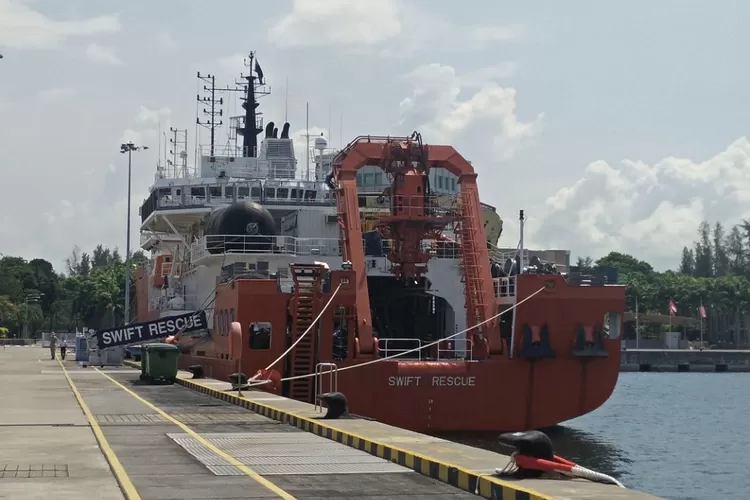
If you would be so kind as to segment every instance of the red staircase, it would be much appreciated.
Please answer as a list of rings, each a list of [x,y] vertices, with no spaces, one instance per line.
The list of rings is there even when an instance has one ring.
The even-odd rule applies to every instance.
[[[471,190],[462,194],[462,212],[459,229],[463,266],[463,274],[462,278],[465,284],[466,303],[468,326],[473,326],[485,320],[485,299],[482,287],[482,280],[480,271],[481,261],[478,245],[485,245],[483,234],[477,234],[472,221],[481,220],[481,215],[478,211],[479,203],[472,199],[472,195],[477,196],[476,191]]]
[[[292,318],[292,343],[296,342],[305,332],[319,313],[319,298],[324,271],[324,267],[320,265],[313,265],[291,264],[291,268],[294,285],[294,292],[290,304],[290,314]],[[291,353],[291,377],[300,376],[313,373],[315,365],[315,339],[317,335],[316,327],[295,346]],[[290,381],[290,396],[293,399],[312,403],[314,397],[313,393],[313,377],[308,377]]]

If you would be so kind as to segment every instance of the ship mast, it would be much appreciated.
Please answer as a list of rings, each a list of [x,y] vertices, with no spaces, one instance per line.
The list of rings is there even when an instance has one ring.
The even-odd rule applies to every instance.
[[[261,117],[261,113],[257,111],[259,104],[257,99],[262,96],[271,94],[269,87],[265,86],[265,82],[263,72],[254,51],[252,51],[244,62],[246,67],[250,68],[249,74],[239,76],[245,81],[235,82],[245,94],[241,99],[244,101],[242,106],[245,111],[245,116],[244,123],[238,125],[237,133],[243,136],[243,141],[242,156],[247,157],[256,157],[258,148],[258,140],[257,135],[263,131],[263,123]]]

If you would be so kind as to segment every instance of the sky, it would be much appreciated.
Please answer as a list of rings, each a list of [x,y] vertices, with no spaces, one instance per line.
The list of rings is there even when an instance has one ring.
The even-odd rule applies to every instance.
[[[266,121],[282,122],[288,112],[300,163],[304,162],[305,105],[309,102],[311,134],[324,133],[337,148],[359,135],[405,135],[418,129],[427,143],[451,144],[478,169],[481,200],[496,207],[506,223],[500,246],[517,246],[519,208],[526,212],[525,245],[532,248],[570,249],[573,255],[598,257],[614,250],[632,254],[662,269],[677,267],[682,247],[693,242],[700,220],[720,221],[729,227],[750,216],[750,71],[745,48],[750,46],[750,4],[742,0],[676,0],[615,2],[538,0],[534,2],[425,0],[215,0],[210,3],[179,0],[0,0],[0,157],[0,254],[47,258],[60,270],[74,245],[89,251],[99,243],[124,250],[127,214],[127,157],[119,153],[120,144],[129,140],[151,149],[133,153],[131,231],[134,250],[139,242],[138,208],[153,181],[162,131],[171,127],[188,128],[190,152],[195,149],[197,72],[213,74],[221,85],[231,84],[243,70],[243,57],[254,49],[273,93],[261,102]],[[227,96],[225,114],[239,114],[236,98]],[[199,142],[206,143],[207,133],[202,129]]]

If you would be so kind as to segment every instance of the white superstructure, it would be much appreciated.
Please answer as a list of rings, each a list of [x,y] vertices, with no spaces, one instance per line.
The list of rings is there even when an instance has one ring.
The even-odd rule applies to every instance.
[[[150,195],[141,205],[141,249],[152,252],[149,268],[138,277],[139,317],[144,315],[142,303],[148,302],[149,315],[167,316],[201,309],[212,303],[216,285],[236,276],[277,277],[283,290],[290,286],[289,263],[321,261],[336,269],[341,266],[340,233],[335,202],[325,181],[337,151],[331,148],[324,137],[316,137],[308,154],[312,164],[310,170],[298,168],[293,141],[288,135],[288,123],[281,137],[268,130],[257,148],[257,155],[243,156],[243,147],[200,146],[199,165],[188,168],[185,153],[174,158],[181,166],[158,165]],[[454,246],[429,242],[423,243],[435,249],[426,276],[431,283],[430,294],[445,301],[444,337],[466,327],[463,286],[456,286],[462,279],[460,262]],[[251,234],[235,235],[206,235],[206,219],[214,210],[243,201],[252,201],[261,205],[272,214],[276,228],[270,247],[259,250],[257,244],[259,237]],[[389,202],[381,194],[391,182],[378,166],[361,168],[357,176],[362,213],[388,210]],[[455,204],[458,188],[455,177],[442,169],[432,169],[429,178],[432,192],[441,204]],[[494,261],[501,262],[515,255],[500,255],[494,246],[503,226],[493,207],[485,206],[486,229]],[[368,276],[392,276],[389,261],[381,251],[366,256]],[[515,296],[507,278],[497,278],[496,290],[499,303],[513,303]],[[208,319],[211,325],[213,307],[207,307]],[[372,230],[365,219],[363,231]],[[455,240],[448,229],[446,236]]]

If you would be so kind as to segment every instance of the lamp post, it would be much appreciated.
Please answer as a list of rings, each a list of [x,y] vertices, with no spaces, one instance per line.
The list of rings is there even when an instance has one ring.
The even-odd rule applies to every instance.
[[[23,339],[28,338],[28,313],[29,303],[34,303],[39,302],[41,298],[44,294],[40,293],[33,293],[25,296],[24,303],[24,320]]]
[[[132,152],[149,149],[145,146],[137,146],[131,142],[128,143],[122,144],[120,152],[128,155],[128,172],[127,195],[126,248],[125,273],[125,300],[124,323],[128,324],[130,320],[130,284],[131,278],[130,259],[131,255],[130,248],[130,227],[131,205],[131,188],[132,166]]]

